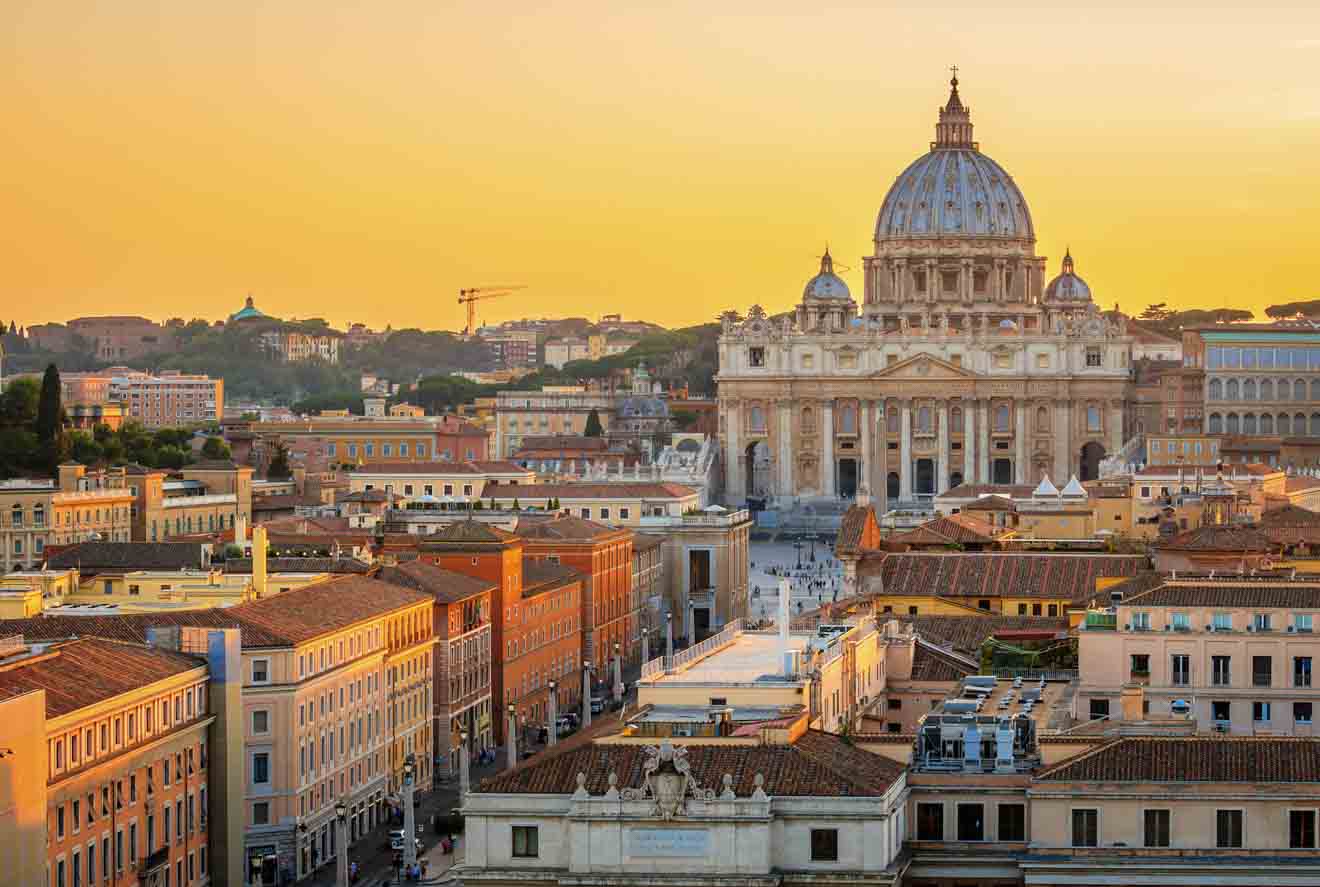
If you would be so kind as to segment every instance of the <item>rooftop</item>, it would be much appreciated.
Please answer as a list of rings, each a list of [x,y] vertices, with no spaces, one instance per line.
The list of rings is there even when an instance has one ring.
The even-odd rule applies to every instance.
[[[1156,550],[1183,551],[1265,553],[1277,550],[1281,547],[1263,533],[1253,527],[1223,526],[1204,526],[1183,532],[1155,544]]]
[[[423,561],[418,560],[380,568],[377,578],[384,582],[432,595],[439,602],[445,604],[454,603],[497,589],[498,583],[451,571]]]
[[[510,461],[474,461],[452,462],[441,461],[427,462],[369,462],[352,469],[351,475],[401,475],[405,474],[418,475],[472,475],[509,474],[521,477],[530,474],[530,470]]]
[[[1204,607],[1230,609],[1320,609],[1320,583],[1317,579],[1293,581],[1280,577],[1251,578],[1244,576],[1221,578],[1208,578],[1170,579],[1147,591],[1126,597],[1120,606],[1129,607]]]
[[[76,544],[63,549],[48,559],[48,567],[59,569],[78,568],[85,571],[96,570],[133,570],[142,569],[167,570],[204,569],[208,561],[203,545],[195,543],[145,542],[104,542],[90,541]]]
[[[686,499],[698,496],[696,489],[676,483],[658,482],[619,481],[602,483],[570,483],[522,484],[515,486],[503,486],[493,489],[487,488],[483,494],[485,498],[496,497],[502,500],[517,498],[525,500],[554,498],[571,500],[588,499],[636,499],[640,498],[669,499]]]
[[[973,553],[907,552],[886,554],[879,564],[878,571],[884,596],[912,595],[983,599],[1001,597],[1018,597],[1074,601],[1094,596],[1098,578],[1132,576],[1149,565],[1146,556],[1066,553]]]
[[[522,597],[526,599],[583,580],[583,574],[568,566],[547,561],[537,561],[524,558],[523,564],[523,584]]]
[[[782,682],[796,680],[783,678],[778,632],[741,632],[732,642],[717,648],[711,653],[671,673],[662,673],[654,678],[658,684],[747,684],[764,680]],[[790,651],[805,651],[817,637],[815,632],[794,631],[790,633],[788,647]]]
[[[1035,782],[1126,782],[1182,783],[1189,782],[1312,783],[1320,780],[1320,739],[1307,737],[1282,738],[1278,737],[1121,737],[1038,772]]]
[[[530,515],[520,520],[517,529],[517,534],[530,541],[547,542],[559,541],[576,542],[585,542],[629,535],[631,531],[614,527],[566,514],[542,516]]]

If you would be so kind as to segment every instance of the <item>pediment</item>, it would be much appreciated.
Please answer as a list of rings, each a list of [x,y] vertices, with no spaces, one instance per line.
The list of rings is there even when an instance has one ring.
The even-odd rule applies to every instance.
[[[875,372],[872,378],[927,380],[952,379],[977,379],[978,374],[928,354],[918,354]]]

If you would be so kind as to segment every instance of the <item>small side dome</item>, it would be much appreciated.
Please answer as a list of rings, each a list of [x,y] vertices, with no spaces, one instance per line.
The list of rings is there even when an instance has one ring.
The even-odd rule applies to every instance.
[[[1073,303],[1088,302],[1092,300],[1092,295],[1088,285],[1075,272],[1074,262],[1068,250],[1063,260],[1061,273],[1048,284],[1045,290],[1045,296],[1047,300]]]
[[[820,272],[808,281],[803,291],[803,299],[851,300],[850,290],[845,282],[834,273],[832,259],[827,247],[825,254],[821,257]]]

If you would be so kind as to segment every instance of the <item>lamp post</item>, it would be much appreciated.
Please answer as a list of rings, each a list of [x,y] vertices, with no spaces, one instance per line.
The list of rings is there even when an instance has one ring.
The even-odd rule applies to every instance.
[[[507,707],[508,723],[506,727],[507,739],[507,768],[513,768],[517,762],[517,740],[516,736],[517,726],[515,708],[514,704],[509,703]]]
[[[616,702],[621,702],[623,697],[622,665],[620,644],[616,641],[613,646],[614,656],[614,674],[613,695]]]
[[[690,647],[696,644],[698,639],[696,634],[695,621],[695,602],[689,593],[687,604],[687,623],[686,628],[687,644]]]
[[[665,669],[667,671],[673,667],[673,615],[671,609],[666,615],[666,638]]]
[[[467,728],[463,727],[460,731],[461,748],[460,753],[460,807],[470,787],[469,778],[469,753],[468,746],[469,734]]]
[[[413,800],[415,763],[414,756],[410,754],[404,762],[404,839],[404,852],[403,857],[405,866],[410,870],[416,861],[416,830],[414,822],[414,811]]]
[[[346,805],[341,799],[335,806],[335,817],[338,831],[336,861],[337,877],[336,884],[340,887],[349,887],[348,864],[347,811]]]
[[[557,744],[557,682],[552,679],[548,682],[549,693],[547,713],[548,718],[547,747],[551,747]]]
[[[797,561],[796,568],[800,570],[802,567],[802,551],[803,545],[800,538],[794,540],[794,547],[796,551]]]
[[[583,660],[582,665],[583,684],[582,689],[582,725],[584,729],[590,726],[591,722],[591,673],[592,665],[590,660]]]
[[[642,655],[641,660],[643,665],[649,661],[649,628],[643,627],[641,631]]]

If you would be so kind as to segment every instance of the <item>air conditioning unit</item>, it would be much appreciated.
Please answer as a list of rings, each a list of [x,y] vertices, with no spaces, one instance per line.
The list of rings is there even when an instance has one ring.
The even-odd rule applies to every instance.
[[[1127,631],[1133,630],[1131,624],[1125,624],[1124,626],[1124,630]]]
[[[1215,626],[1214,625],[1210,625],[1206,627],[1207,632],[1213,633],[1217,630]]]
[[[1286,629],[1288,633],[1293,633],[1296,631],[1296,627],[1291,625],[1289,625]]]

